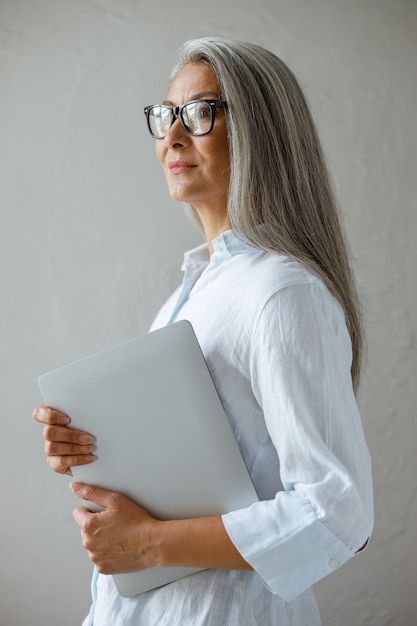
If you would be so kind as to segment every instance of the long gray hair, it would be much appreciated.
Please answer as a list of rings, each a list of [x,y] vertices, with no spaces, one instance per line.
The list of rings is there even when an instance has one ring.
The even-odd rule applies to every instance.
[[[298,81],[286,65],[272,53],[254,44],[217,38],[203,38],[186,42],[179,51],[177,64],[172,71],[172,80],[185,64],[206,62],[214,69],[219,85],[219,97],[227,102],[227,123],[231,162],[231,174],[228,201],[228,214],[232,228],[250,242],[264,250],[289,256],[305,264],[322,279],[343,308],[351,339],[353,356],[351,370],[353,385],[356,391],[359,381],[363,349],[362,320],[355,282],[350,265],[348,251],[320,141],[307,103]],[[190,207],[197,221],[196,212]]]

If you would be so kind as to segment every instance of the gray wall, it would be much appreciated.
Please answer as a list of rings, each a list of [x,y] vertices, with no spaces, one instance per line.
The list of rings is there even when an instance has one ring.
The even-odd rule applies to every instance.
[[[316,586],[325,626],[414,625],[417,613],[416,574],[417,546],[416,363],[416,210],[415,191],[417,5],[411,0],[212,0],[208,2],[115,0],[0,0],[0,154],[1,392],[0,487],[2,495],[0,581],[0,626],[74,626],[88,609],[90,568],[70,512],[76,502],[66,485],[68,479],[52,474],[44,463],[40,427],[31,420],[32,408],[41,401],[36,382],[39,373],[145,332],[159,304],[179,281],[182,251],[201,241],[183,216],[182,209],[170,200],[144,124],[142,106],[165,97],[168,72],[177,47],[186,39],[210,34],[251,40],[273,50],[287,62],[303,83],[318,123],[345,217],[367,310],[369,362],[360,397],[364,423],[373,458],[376,502],[376,531],[368,551]]]

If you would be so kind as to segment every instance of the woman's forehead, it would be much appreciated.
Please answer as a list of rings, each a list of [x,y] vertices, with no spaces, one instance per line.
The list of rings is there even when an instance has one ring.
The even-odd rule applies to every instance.
[[[204,98],[217,98],[219,89],[216,76],[212,68],[205,63],[194,63],[185,65],[179,72],[172,83],[166,100],[175,104],[180,104],[188,100]]]

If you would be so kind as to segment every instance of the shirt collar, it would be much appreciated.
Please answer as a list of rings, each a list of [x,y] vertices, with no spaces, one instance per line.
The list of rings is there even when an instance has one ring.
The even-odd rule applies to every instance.
[[[241,236],[238,235],[235,230],[227,230],[214,239],[212,243],[214,251],[213,256],[216,255],[217,258],[224,255],[229,256],[233,256],[247,252],[256,250],[257,248],[251,244]]]
[[[247,252],[256,250],[258,249],[240,236],[233,230],[227,230],[218,235],[212,242],[214,252],[210,258],[207,243],[198,246],[188,251],[184,255],[184,260],[183,269],[187,266],[199,266],[207,263],[211,260],[217,260],[223,257],[230,257]]]
[[[196,268],[205,265],[207,265],[210,259],[209,256],[208,247],[207,243],[206,243],[187,251],[184,255],[184,261],[181,269],[184,271],[187,267],[191,268],[192,267]]]

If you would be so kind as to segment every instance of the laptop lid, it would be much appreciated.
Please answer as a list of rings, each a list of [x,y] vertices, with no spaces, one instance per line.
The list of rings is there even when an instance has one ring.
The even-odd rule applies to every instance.
[[[248,506],[258,499],[222,406],[191,324],[187,321],[180,321],[42,375],[38,381],[45,404],[71,416],[71,427],[87,431],[95,436],[97,460],[91,464],[72,468],[75,480],[122,493],[142,506],[158,519],[177,519],[221,514]],[[127,597],[152,589],[201,570],[190,568],[150,568],[140,572],[114,575],[114,579],[120,594]],[[93,511],[91,503],[86,504]]]

